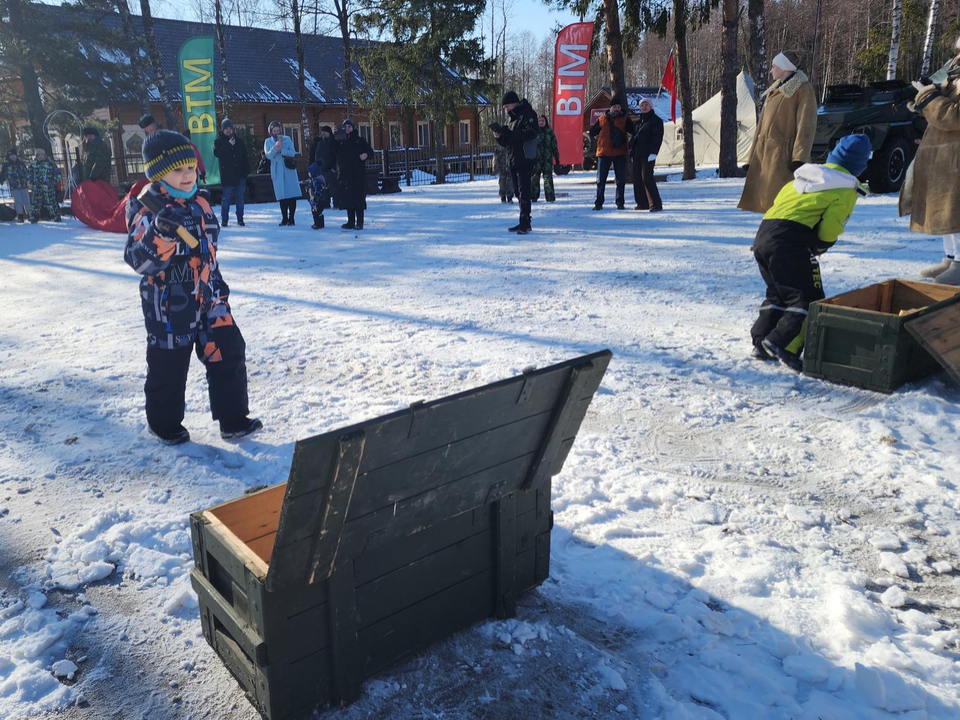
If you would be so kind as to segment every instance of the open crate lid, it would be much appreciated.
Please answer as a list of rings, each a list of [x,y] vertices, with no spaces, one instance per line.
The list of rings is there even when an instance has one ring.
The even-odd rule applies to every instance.
[[[960,295],[958,301],[934,310],[904,324],[908,331],[924,349],[928,351],[956,382],[960,385]]]
[[[383,546],[453,516],[490,503],[517,490],[532,488],[559,472],[612,356],[608,349],[428,403],[416,403],[408,409],[296,443],[265,583],[269,592],[329,578],[334,567],[360,555],[366,549]]]

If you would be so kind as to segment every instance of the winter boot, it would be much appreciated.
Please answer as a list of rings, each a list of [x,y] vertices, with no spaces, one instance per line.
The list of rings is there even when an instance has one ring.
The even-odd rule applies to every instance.
[[[245,226],[245,223],[242,218],[237,220],[237,225],[243,227]]]
[[[554,194],[547,194],[545,200],[546,198],[546,202],[555,202],[556,198]]]
[[[507,198],[505,195],[501,195],[500,198],[501,203],[505,203],[507,202]]]
[[[170,446],[179,445],[190,441],[190,435],[187,429],[181,425],[172,431],[168,432],[158,432],[150,428],[150,432],[156,436],[162,444]]]
[[[356,213],[356,229],[361,231],[364,227],[364,211],[359,209]]]
[[[507,229],[510,232],[518,233],[524,226],[523,223],[518,223],[518,224]]]
[[[925,268],[919,272],[919,276],[922,278],[934,278],[948,269],[952,261],[951,258],[945,256],[939,264]]]
[[[941,284],[960,286],[960,262],[956,261],[951,261],[949,268],[935,277],[934,282]]]
[[[237,428],[227,428],[221,425],[221,438],[225,440],[239,440],[252,434],[263,428],[262,422],[258,419],[253,419],[245,418]]]
[[[602,209],[602,204],[596,202],[592,209],[594,211],[601,211]]]
[[[762,361],[776,361],[776,358],[771,356],[764,348],[762,344],[758,343],[753,346],[751,353],[751,358]]]
[[[803,369],[803,362],[800,356],[776,345],[767,339],[763,339],[761,344],[763,349],[773,358],[780,361],[784,365],[795,372],[801,373]]]
[[[19,223],[23,223],[25,222],[25,218],[23,214],[19,214],[17,218],[17,222]]]
[[[227,221],[229,220],[221,220],[220,226],[222,227],[220,228],[227,227],[228,227],[229,222]]]
[[[508,195],[507,198],[507,202],[512,204],[514,200],[512,195]]]

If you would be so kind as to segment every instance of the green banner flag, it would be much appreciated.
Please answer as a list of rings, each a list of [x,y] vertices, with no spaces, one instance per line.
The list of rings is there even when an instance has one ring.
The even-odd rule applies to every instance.
[[[189,39],[181,46],[178,57],[184,124],[190,130],[192,141],[198,148],[206,170],[206,184],[215,184],[220,181],[219,164],[213,153],[214,143],[218,133],[216,115],[213,73],[214,69],[214,36],[200,36]]]

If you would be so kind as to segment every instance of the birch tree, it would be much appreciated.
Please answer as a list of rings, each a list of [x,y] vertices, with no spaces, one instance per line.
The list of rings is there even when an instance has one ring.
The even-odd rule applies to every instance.
[[[928,75],[930,70],[933,47],[933,42],[940,4],[940,0],[931,0],[928,17],[922,57],[921,75],[924,76]]]
[[[214,0],[215,32],[220,54],[221,66],[222,107],[221,110],[223,119],[229,117],[229,81],[227,57],[225,43],[225,35],[223,17],[222,0]],[[126,0],[118,0],[124,2]]]
[[[899,56],[900,42],[903,0],[893,0],[891,26],[891,37],[886,76],[886,80],[892,80],[896,78],[897,68]]]

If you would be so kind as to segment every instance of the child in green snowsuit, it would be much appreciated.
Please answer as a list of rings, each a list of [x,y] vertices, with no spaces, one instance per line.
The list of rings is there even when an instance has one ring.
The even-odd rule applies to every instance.
[[[761,275],[766,283],[766,296],[752,329],[753,357],[763,360],[778,360],[794,371],[802,371],[802,354],[809,304],[825,297],[817,257],[832,247],[844,228],[853,210],[859,194],[864,194],[856,177],[864,172],[871,155],[871,142],[865,134],[843,137],[828,157],[825,165],[803,164],[794,174],[795,179],[782,188],[761,223],[752,247]]]

